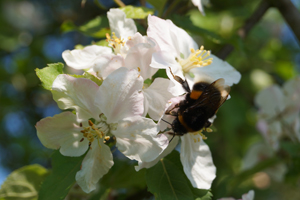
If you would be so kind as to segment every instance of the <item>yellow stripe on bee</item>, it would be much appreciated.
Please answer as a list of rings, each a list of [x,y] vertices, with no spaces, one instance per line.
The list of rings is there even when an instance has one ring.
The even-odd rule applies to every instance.
[[[179,115],[178,118],[180,123],[185,127],[187,131],[192,132],[194,132],[194,130],[189,127],[188,127],[183,118],[182,115]]]
[[[190,98],[192,99],[196,99],[195,100],[199,98],[202,93],[202,91],[193,90],[190,94]]]

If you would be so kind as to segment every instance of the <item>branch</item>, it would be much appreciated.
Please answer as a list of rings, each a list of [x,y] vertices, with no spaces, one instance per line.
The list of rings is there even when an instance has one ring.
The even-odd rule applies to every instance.
[[[264,0],[260,3],[260,4],[256,10],[249,19],[246,20],[244,26],[240,28],[237,32],[238,36],[242,38],[243,39],[245,38],[256,23],[258,23],[263,16],[270,7],[270,3]],[[228,44],[226,44],[217,54],[218,57],[224,60],[234,49],[234,48],[232,45]]]
[[[277,8],[278,9],[285,20],[287,22],[297,38],[298,40],[298,44],[300,41],[300,13],[294,5],[290,0],[268,0],[271,4],[273,6]]]

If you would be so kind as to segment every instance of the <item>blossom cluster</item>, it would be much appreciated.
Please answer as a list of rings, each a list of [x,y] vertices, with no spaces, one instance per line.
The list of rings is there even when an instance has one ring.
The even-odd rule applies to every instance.
[[[140,35],[133,20],[126,17],[125,13],[119,9],[111,9],[107,14],[112,35],[106,35],[109,46],[90,45],[82,49],[68,50],[64,51],[62,55],[64,60],[69,67],[82,70],[94,76],[101,81],[100,86],[89,79],[76,77],[64,74],[58,75],[53,83],[51,92],[59,107],[64,110],[72,110],[76,112],[66,111],[52,117],[48,117],[39,121],[36,126],[38,137],[45,147],[53,149],[60,149],[60,153],[65,156],[80,156],[86,153],[80,170],[76,175],[76,181],[85,192],[90,192],[95,189],[99,179],[109,171],[113,164],[113,158],[110,147],[115,145],[128,159],[139,161],[136,170],[153,166],[162,158],[171,152],[181,140],[180,157],[184,171],[194,187],[204,189],[209,189],[216,174],[216,171],[208,145],[204,143],[202,134],[188,133],[169,142],[172,136],[166,132],[172,127],[161,118],[172,120],[172,116],[164,116],[165,110],[182,100],[186,92],[179,83],[175,80],[173,75],[178,76],[187,81],[191,88],[197,80],[205,79],[216,80],[220,78],[225,79],[225,84],[230,86],[239,82],[241,75],[232,66],[206,51],[203,46],[199,47],[188,33],[175,25],[169,20],[164,20],[154,16],[148,15],[148,27],[146,36]],[[165,70],[170,79],[154,76],[159,69]]]
[[[262,134],[268,144],[276,151],[279,149],[279,142],[281,138],[286,137],[295,142],[300,142],[300,77],[298,76],[284,83],[282,87],[277,85],[273,85],[261,91],[256,95],[255,100],[256,105],[259,107],[259,119],[257,125],[258,129]]]

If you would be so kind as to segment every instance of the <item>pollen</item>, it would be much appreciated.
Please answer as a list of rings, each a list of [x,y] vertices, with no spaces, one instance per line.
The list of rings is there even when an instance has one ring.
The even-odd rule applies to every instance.
[[[106,41],[110,44],[109,45],[114,48],[115,53],[119,53],[121,49],[121,47],[125,45],[125,43],[123,39],[119,38],[115,35],[115,32],[112,32],[112,36],[110,36],[107,32],[106,35],[106,39],[107,37]]]
[[[109,132],[109,128],[106,123],[100,121],[100,122],[95,124],[90,120],[88,120],[88,125],[87,127],[83,127],[83,130],[79,131],[83,134],[83,138],[81,140],[82,142],[85,137],[91,144],[96,138],[98,141],[99,144],[99,139],[100,139],[104,140],[101,138],[108,139],[111,137],[105,135]],[[82,126],[82,123],[81,124]]]
[[[210,51],[204,50],[204,46],[201,46],[200,49],[196,50],[192,48],[190,50],[191,53],[188,58],[182,59],[179,60],[180,65],[181,63],[182,68],[185,73],[189,72],[192,69],[198,67],[203,67],[211,64],[213,59],[214,58],[206,58],[211,55]]]

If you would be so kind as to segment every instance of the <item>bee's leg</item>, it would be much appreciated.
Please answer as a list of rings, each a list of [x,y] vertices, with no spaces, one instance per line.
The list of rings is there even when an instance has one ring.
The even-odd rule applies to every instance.
[[[173,111],[171,111],[179,107],[181,105],[179,103],[177,104],[171,109],[166,111],[165,114],[168,115],[177,116],[178,115],[177,112]]]
[[[169,68],[171,73],[174,79],[181,84],[184,89],[189,93],[191,92],[191,91],[188,84],[186,80],[184,80],[180,77],[176,75],[173,74],[170,67]]]
[[[169,134],[173,136],[170,140],[169,143],[172,141],[175,136],[182,136],[184,134],[177,134],[174,132],[169,132],[166,134]]]

